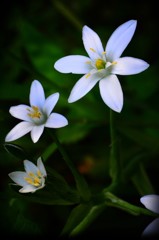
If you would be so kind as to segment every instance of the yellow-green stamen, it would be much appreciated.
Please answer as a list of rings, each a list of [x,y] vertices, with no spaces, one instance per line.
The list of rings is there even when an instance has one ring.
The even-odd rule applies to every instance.
[[[40,109],[36,106],[32,106],[32,110],[28,109],[27,110],[29,111],[28,116],[32,118],[39,118],[39,120],[42,114],[39,110]]]
[[[37,172],[38,176],[31,172],[28,174],[28,177],[24,177],[24,180],[28,183],[36,187],[40,186],[41,184],[41,177],[42,175],[40,171]]]
[[[90,48],[91,51],[96,52],[93,48]]]
[[[95,65],[98,70],[103,69],[105,69],[105,64],[106,64],[104,60],[100,59],[97,59],[95,63]]]
[[[91,74],[89,73],[84,77],[88,78]]]

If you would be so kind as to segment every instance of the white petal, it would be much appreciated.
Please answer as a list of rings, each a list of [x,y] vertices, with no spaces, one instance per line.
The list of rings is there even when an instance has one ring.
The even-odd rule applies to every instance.
[[[68,121],[63,115],[56,113],[52,113],[49,117],[45,125],[45,127],[52,128],[58,128],[63,127],[67,125],[68,125]]]
[[[11,107],[9,111],[12,116],[18,119],[26,121],[31,121],[30,117],[28,115],[28,110],[26,109],[30,109],[30,107],[26,105],[22,104],[21,105],[13,106]]]
[[[45,96],[43,88],[41,84],[38,80],[34,80],[31,85],[30,94],[30,105],[32,106],[36,106],[42,108],[43,105],[45,101]]]
[[[39,157],[37,161],[37,166],[40,171],[41,172],[43,176],[47,176],[47,174],[43,163],[41,157]]]
[[[29,177],[28,176],[26,172],[18,171],[14,171],[16,172],[12,172],[7,175],[17,184],[21,186],[25,186],[29,184],[24,180],[25,177]]]
[[[136,28],[137,22],[136,20],[130,20],[125,23],[121,25],[113,32],[108,41],[106,47],[106,54],[107,60],[111,62],[120,57],[123,52],[131,40],[134,34]]]
[[[101,79],[99,83],[100,91],[101,96],[106,105],[112,109],[113,110],[117,112],[121,112],[123,105],[123,94],[121,86],[117,77],[115,76],[117,75],[109,75],[108,77]]]
[[[148,209],[156,213],[159,213],[159,195],[151,194],[149,195],[147,195],[140,198],[141,203]]]
[[[90,63],[90,58],[84,56],[78,55],[71,55],[62,58],[55,62],[54,67],[56,70],[62,73],[68,73],[83,74],[88,73],[92,67]]]
[[[5,142],[8,142],[13,141],[23,136],[32,130],[32,129],[34,125],[33,123],[22,121],[24,122],[21,122],[14,127],[7,135],[5,139]]]
[[[90,75],[84,75],[81,79],[80,78],[74,86],[72,90],[68,99],[69,104],[70,103],[74,102],[78,100],[87,94],[95,85],[101,78],[101,76],[97,73],[95,73]]]
[[[34,192],[39,189],[35,187],[36,186],[30,185],[29,184],[25,186],[19,190],[19,192],[24,193]]]
[[[83,29],[83,34],[82,39],[83,37],[83,42],[85,49],[90,57],[91,59],[95,59],[98,56],[102,57],[102,53],[104,52],[104,47],[103,49],[102,43],[98,35],[97,34],[97,33],[87,26],[84,26]]]
[[[24,160],[24,166],[25,170],[27,173],[28,174],[31,172],[35,174],[37,174],[38,169],[36,165],[30,161],[28,160]]]
[[[148,239],[156,240],[159,239],[159,218],[157,218],[151,222],[144,230],[142,234],[142,238],[143,236],[146,240],[147,238],[145,237],[149,237]],[[157,237],[158,235],[158,238],[153,238],[156,237]]]
[[[32,128],[31,135],[32,141],[35,143],[38,141],[44,130],[44,125],[38,125],[40,126],[35,126]]]
[[[122,57],[124,58],[120,58],[115,61],[117,63],[113,65],[111,73],[121,75],[128,75],[137,74],[145,70],[149,67],[149,64],[143,60],[131,57]]]
[[[55,93],[51,95],[47,98],[43,107],[43,112],[46,113],[46,114],[48,117],[55,106],[59,98],[59,93]]]

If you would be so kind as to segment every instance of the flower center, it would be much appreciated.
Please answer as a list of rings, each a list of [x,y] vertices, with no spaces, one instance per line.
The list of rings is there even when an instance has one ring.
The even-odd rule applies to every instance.
[[[31,108],[33,109],[29,110],[31,109],[26,109],[29,111],[28,116],[34,119],[35,118],[36,118],[40,119],[42,114],[37,106],[32,106]]]
[[[28,183],[36,187],[39,187],[41,185],[42,175],[40,171],[37,171],[37,174],[35,174],[31,172],[29,172],[28,177],[25,177],[24,180]]]
[[[95,63],[95,65],[98,70],[103,69],[105,69],[105,66],[106,62],[105,61],[101,59],[97,59]]]

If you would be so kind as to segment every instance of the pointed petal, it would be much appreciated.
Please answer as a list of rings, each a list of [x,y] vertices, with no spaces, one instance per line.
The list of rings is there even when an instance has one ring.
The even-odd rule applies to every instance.
[[[56,70],[62,73],[68,73],[83,74],[88,73],[92,67],[90,63],[90,58],[84,56],[78,55],[71,55],[62,58],[55,62],[54,67]]]
[[[102,43],[98,35],[97,34],[97,33],[87,26],[84,26],[83,29],[83,37],[82,35],[83,42],[85,49],[90,57],[92,59],[93,59],[97,58],[102,57],[102,53],[104,52],[104,47],[103,49]]]
[[[30,109],[30,107],[26,105],[22,104],[17,106],[12,106],[9,111],[12,116],[21,120],[27,121],[31,121],[30,116],[29,118],[27,109]]]
[[[25,186],[19,190],[19,192],[24,193],[34,192],[39,189],[35,187],[36,186],[30,185],[29,184]]]
[[[137,74],[145,70],[149,67],[149,64],[143,60],[131,57],[122,57],[124,58],[120,58],[115,61],[117,63],[113,65],[111,73],[121,75],[128,75]]]
[[[7,175],[17,184],[21,186],[25,186],[29,184],[24,180],[25,177],[29,177],[28,176],[26,172],[18,171],[14,171],[16,172],[12,172]]]
[[[155,240],[159,239],[159,218],[157,218],[151,222],[144,230],[142,234],[142,238],[143,237],[146,239],[153,239],[151,240],[155,239],[153,240],[157,239]],[[157,237],[158,235],[158,239]]]
[[[148,209],[156,213],[159,213],[159,195],[151,194],[149,195],[147,195],[140,198],[141,203]]]
[[[80,78],[74,86],[72,90],[68,99],[69,104],[70,103],[74,102],[78,100],[87,94],[95,85],[101,78],[100,74],[98,74],[97,72],[93,74],[92,73],[89,77],[89,73],[88,75],[84,75],[81,79]]]
[[[32,128],[31,135],[32,141],[35,143],[38,141],[42,134],[44,130],[44,125],[38,125],[40,126],[35,126]]]
[[[32,129],[34,125],[33,123],[27,122],[21,122],[15,126],[7,135],[5,139],[5,142],[8,142],[13,141],[23,136],[32,130]]]
[[[29,174],[31,172],[35,174],[37,174],[38,169],[36,165],[30,161],[28,160],[24,160],[24,167],[27,174]]]
[[[55,106],[59,98],[59,93],[55,93],[51,95],[47,98],[43,107],[43,112],[46,113],[46,114],[48,117]]]
[[[108,41],[106,47],[106,54],[107,60],[111,62],[115,60],[120,57],[123,52],[131,40],[134,34],[136,28],[137,22],[136,20],[130,20],[121,25],[113,32]]]
[[[102,98],[105,103],[109,107],[113,110],[117,112],[121,112],[123,105],[123,94],[121,86],[117,77],[115,76],[117,75],[109,75],[108,77],[101,79],[99,83],[100,93]]]
[[[38,80],[34,80],[31,85],[30,94],[30,105],[32,106],[36,106],[42,108],[43,105],[45,101],[45,96],[43,88],[41,84]]]
[[[52,113],[48,119],[45,125],[45,127],[52,128],[58,128],[63,127],[67,125],[68,125],[68,121],[63,115],[56,113]]]
[[[42,161],[41,157],[39,157],[37,161],[37,166],[40,171],[44,177],[47,176],[46,170]]]

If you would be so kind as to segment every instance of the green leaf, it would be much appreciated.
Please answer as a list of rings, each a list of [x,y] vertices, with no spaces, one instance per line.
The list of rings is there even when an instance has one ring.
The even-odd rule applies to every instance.
[[[90,225],[99,215],[106,207],[105,204],[95,205],[94,205],[90,202],[86,204],[81,204],[74,208],[70,214],[70,215],[63,229],[61,234],[62,236],[66,236],[67,235],[71,237],[76,236],[81,233],[87,228],[90,226]]]
[[[140,194],[141,196],[152,193],[155,193],[155,191],[151,183],[144,167],[143,164],[140,163],[138,169],[137,167],[134,175],[132,178],[133,183]]]
[[[4,143],[4,147],[7,152],[17,158],[22,160],[25,159],[30,159],[30,157],[28,153],[22,148],[19,146],[15,144],[9,143]]]
[[[4,206],[3,204],[3,208],[6,207],[5,211],[5,215],[3,219],[3,211],[2,213],[2,217],[3,221],[6,221],[6,223],[3,227],[7,229],[1,229],[2,231],[5,230],[4,233],[7,234],[8,237],[10,235],[15,236],[13,235],[20,236],[21,234],[26,235],[35,236],[38,234],[42,234],[41,229],[37,222],[34,220],[32,218],[30,214],[29,209],[30,206],[26,204],[26,202],[19,199],[12,198],[8,201],[10,202],[7,202],[8,198],[6,201]],[[9,225],[9,229],[8,227]]]
[[[21,35],[24,46],[28,54],[28,56],[32,64],[35,68],[38,73],[39,73],[47,79],[54,83],[54,88],[64,83],[64,81],[59,81],[59,76],[60,74],[56,71],[54,70],[53,66],[55,62],[60,56],[64,55],[64,54],[59,46],[52,41],[51,41],[43,34],[39,31],[32,25],[27,22],[22,20],[21,22],[21,26],[20,31],[21,29]]]
[[[127,81],[126,81],[128,88],[127,90],[134,93],[136,99],[146,100],[147,99],[155,94],[158,89],[158,79],[156,78],[156,74],[158,70],[158,62],[155,63],[157,64],[154,64],[148,69],[144,72],[138,75],[138,74],[134,76],[127,76]],[[150,80],[151,78],[151,82]]]
[[[85,214],[85,216],[75,228],[71,231],[70,235],[71,237],[76,236],[86,230],[91,224],[100,214],[106,207],[104,204],[99,204],[101,205],[95,205],[90,208],[88,212],[87,210],[87,214]]]
[[[86,181],[85,180],[84,176],[79,173],[73,163],[69,157],[67,153],[58,139],[56,134],[54,130],[53,135],[53,137],[55,141],[58,148],[58,149],[63,157],[64,160],[70,169],[73,175],[76,182],[76,184],[78,191],[80,195],[84,201],[89,201],[91,197],[91,193],[88,185]]]
[[[72,210],[66,223],[62,231],[61,235],[68,235],[72,232],[74,228],[78,226],[83,220],[89,212],[90,211],[92,206],[88,203],[89,204],[81,204],[77,206]]]

